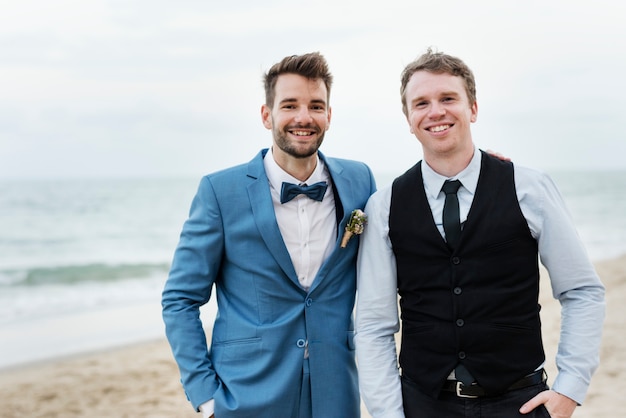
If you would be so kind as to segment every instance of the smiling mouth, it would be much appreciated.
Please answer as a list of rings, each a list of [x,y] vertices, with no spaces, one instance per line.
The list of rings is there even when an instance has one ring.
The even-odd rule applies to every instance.
[[[314,127],[315,126],[303,126],[287,127],[286,130],[288,133],[296,137],[301,137],[303,138],[312,136],[318,133],[320,131]]]
[[[446,130],[450,128],[453,125],[446,124],[448,125],[440,125],[431,127],[427,129],[429,131],[435,133],[441,132]]]
[[[291,129],[290,133],[296,136],[309,136],[314,134],[314,132],[310,131],[292,130]]]

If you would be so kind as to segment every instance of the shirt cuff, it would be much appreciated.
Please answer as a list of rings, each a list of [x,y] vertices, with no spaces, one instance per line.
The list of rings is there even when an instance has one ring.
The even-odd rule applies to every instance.
[[[588,385],[575,377],[562,372],[559,372],[552,387],[554,391],[566,396],[575,401],[578,405],[582,405],[588,389]]]
[[[203,416],[203,418],[210,418],[214,413],[214,400],[212,399],[199,406],[199,409]]]

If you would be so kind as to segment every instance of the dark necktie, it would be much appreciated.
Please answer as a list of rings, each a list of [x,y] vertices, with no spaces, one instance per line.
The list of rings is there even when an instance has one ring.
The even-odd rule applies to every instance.
[[[465,366],[460,363],[456,366],[455,370],[455,374],[456,380],[460,381],[466,386],[470,386],[475,380],[471,374],[466,368]]]
[[[441,190],[445,193],[445,201],[443,211],[443,226],[447,242],[450,249],[454,250],[456,247],[460,238],[461,230],[458,199],[457,192],[462,183],[458,180],[453,180],[455,181],[446,180]]]
[[[305,194],[310,198],[317,201],[322,201],[327,188],[327,183],[324,181],[322,181],[309,186],[305,185],[300,186],[300,185],[284,182],[282,183],[280,200],[282,204],[288,202],[300,194]]]
[[[451,181],[447,180],[443,185],[442,190],[446,195],[443,212],[443,225],[448,245],[453,251],[456,247],[460,238],[461,231],[459,207],[457,192],[462,183],[458,180]],[[456,379],[460,381],[465,385],[471,385],[474,379],[466,367],[459,363],[455,369],[455,373]]]

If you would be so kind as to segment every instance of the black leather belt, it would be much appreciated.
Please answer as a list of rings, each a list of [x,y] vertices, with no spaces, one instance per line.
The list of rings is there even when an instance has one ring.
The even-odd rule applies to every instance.
[[[468,386],[464,385],[462,382],[454,380],[447,380],[442,389],[442,391],[454,393],[456,396],[466,398],[476,398],[488,395],[482,387],[477,384],[473,384]],[[530,374],[519,380],[509,387],[506,391],[510,391],[527,387],[546,382],[547,376],[544,369],[541,369]]]

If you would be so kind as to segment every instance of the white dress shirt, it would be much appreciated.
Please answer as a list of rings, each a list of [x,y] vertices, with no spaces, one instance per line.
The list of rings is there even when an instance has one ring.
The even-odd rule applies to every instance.
[[[559,192],[549,176],[541,172],[516,165],[514,175],[517,197],[522,211],[533,237],[538,241],[540,260],[549,273],[553,295],[562,305],[561,335],[556,361],[559,372],[551,388],[579,402],[583,401],[592,375],[598,365],[602,323],[604,318],[604,288],[589,259]],[[356,349],[359,368],[359,383],[363,400],[373,417],[404,417],[394,334],[399,331],[400,326],[398,318],[396,264],[389,235],[389,215],[392,187],[388,186],[372,195],[365,209],[369,221],[361,238],[357,267]],[[476,149],[473,157],[467,168],[453,178],[461,181],[462,185],[458,192],[461,223],[465,222],[476,191],[481,164],[481,153]],[[445,194],[440,190],[446,178],[433,171],[426,163],[422,162],[422,172],[426,194],[437,226],[443,236],[442,216]]]
[[[269,151],[264,159],[265,170],[268,178],[277,221],[280,231],[289,253],[300,283],[305,290],[309,289],[321,266],[333,250],[337,237],[337,224],[334,197],[330,176],[322,160],[317,157],[317,166],[309,178],[301,182],[280,168],[277,164]],[[311,185],[321,181],[327,182],[328,187],[321,203],[311,199],[305,195],[298,195],[292,200],[283,204],[280,203],[280,193],[283,182]]]

